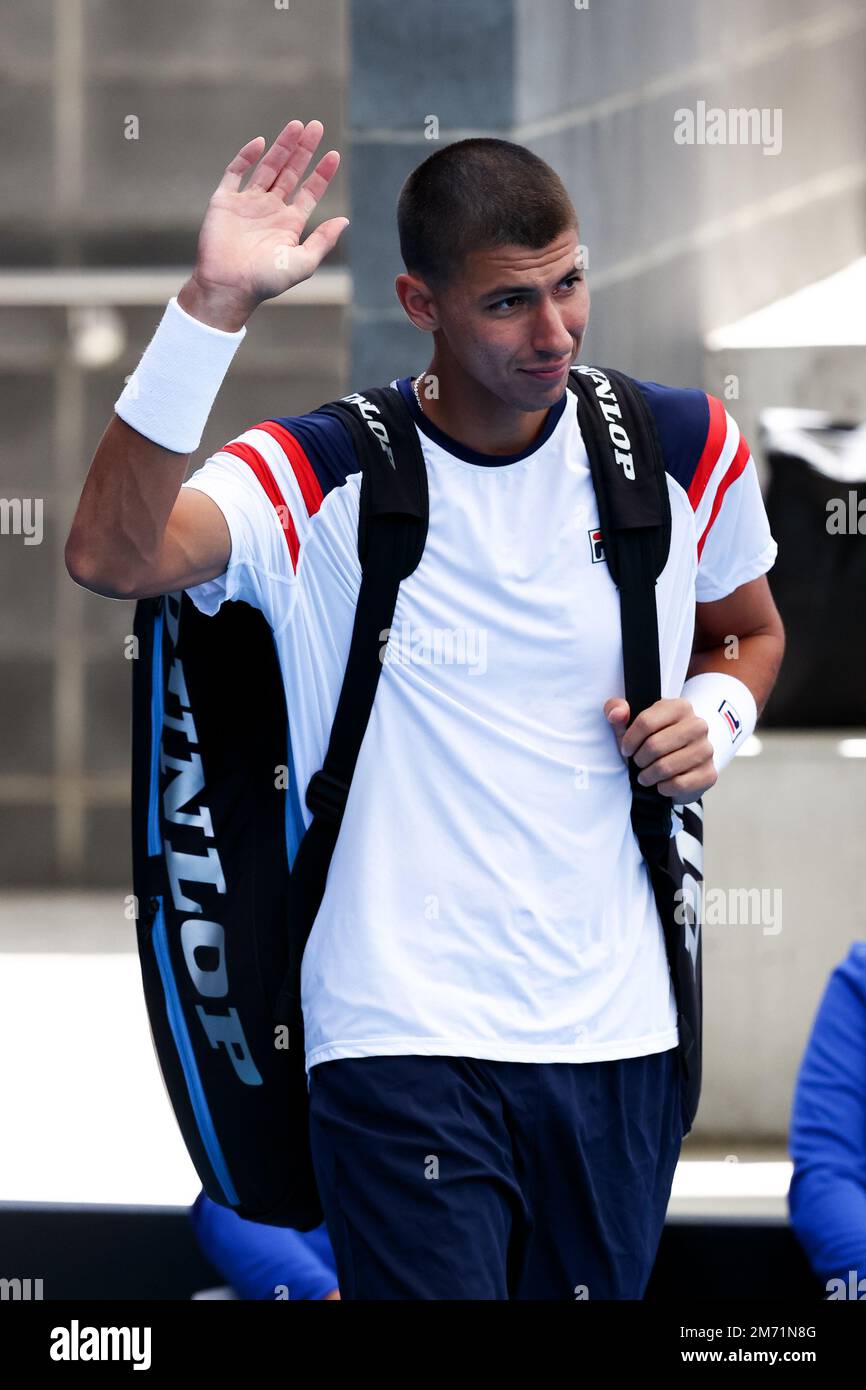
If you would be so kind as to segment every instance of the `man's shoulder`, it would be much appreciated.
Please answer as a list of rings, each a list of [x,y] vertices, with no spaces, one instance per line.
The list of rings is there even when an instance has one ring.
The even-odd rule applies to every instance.
[[[330,413],[323,407],[351,398],[351,393],[333,398],[310,411],[299,415],[275,416],[257,426],[258,430],[264,430],[276,438],[286,456],[297,472],[297,464],[300,460],[315,475],[323,495],[335,487],[342,486],[351,476],[360,477],[361,464],[349,427],[338,413]],[[392,387],[398,400],[401,393],[397,380],[382,385]]]
[[[715,464],[725,447],[730,431],[737,428],[721,401],[700,388],[680,387],[634,378],[634,382],[647,402],[654,420],[662,449],[666,471],[688,492],[699,471]]]
[[[274,438],[296,473],[307,471],[315,477],[323,495],[346,483],[347,479],[360,472],[360,465],[349,429],[339,417],[324,410],[321,405],[301,415],[275,415],[259,424],[256,429],[265,431]]]

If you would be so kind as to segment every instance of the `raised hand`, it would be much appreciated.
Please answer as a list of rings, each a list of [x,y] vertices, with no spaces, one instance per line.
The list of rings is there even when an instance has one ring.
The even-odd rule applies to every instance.
[[[293,120],[285,126],[263,158],[259,158],[264,141],[260,135],[247,143],[231,161],[211,198],[199,235],[197,263],[190,281],[209,298],[250,313],[259,302],[277,295],[311,276],[336,243],[350,219],[338,216],[322,223],[301,243],[302,230],[340,165],[340,152],[329,150],[302,184],[300,180],[322,138],[322,122]],[[245,188],[240,188],[242,177],[256,164]]]

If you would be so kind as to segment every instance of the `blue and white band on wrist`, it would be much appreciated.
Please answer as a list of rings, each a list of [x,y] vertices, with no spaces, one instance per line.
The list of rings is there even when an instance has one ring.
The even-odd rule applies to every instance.
[[[713,671],[697,674],[687,679],[680,695],[692,704],[695,714],[704,719],[708,726],[708,737],[713,749],[713,761],[718,774],[740,750],[755,728],[757,721],[757,706],[751,691],[742,681],[728,674]]]
[[[134,429],[163,448],[182,454],[191,454],[198,448],[216,396],[236,352],[247,331],[246,325],[233,333],[210,325],[187,313],[173,296],[169,301],[155,333],[135,370],[114,405],[115,412]]]

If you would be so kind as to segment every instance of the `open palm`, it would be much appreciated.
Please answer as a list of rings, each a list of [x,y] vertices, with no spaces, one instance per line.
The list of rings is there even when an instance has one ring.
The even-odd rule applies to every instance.
[[[300,180],[323,135],[322,122],[289,121],[255,169],[244,189],[240,190],[241,179],[258,158],[263,136],[249,141],[235,156],[210,200],[199,236],[195,280],[205,287],[226,291],[255,303],[277,295],[311,276],[348,224],[348,218],[336,217],[322,223],[301,243],[301,234],[314,208],[326,190],[341,160],[338,150],[328,150],[302,185]]]

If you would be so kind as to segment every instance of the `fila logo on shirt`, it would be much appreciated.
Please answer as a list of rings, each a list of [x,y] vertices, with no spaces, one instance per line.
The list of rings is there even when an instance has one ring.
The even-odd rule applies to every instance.
[[[356,405],[365,422],[378,440],[383,451],[392,467],[396,470],[396,466],[387,431],[382,421],[369,418],[372,414],[379,415],[380,413],[377,407],[360,393],[353,393],[342,398],[347,403]]]
[[[604,544],[601,530],[597,528],[588,530],[588,534],[591,550],[591,558],[593,563],[599,563],[605,560]]]
[[[621,422],[621,411],[608,378],[598,368],[580,366],[575,369],[588,376],[595,382],[599,406],[607,424],[614,451],[615,460],[622,468],[624,476],[630,480],[635,480],[635,473],[630,439]]]
[[[741,721],[736,711],[727,699],[723,699],[718,709],[725,721],[731,734],[731,741],[734,742],[739,735],[742,726]]]

